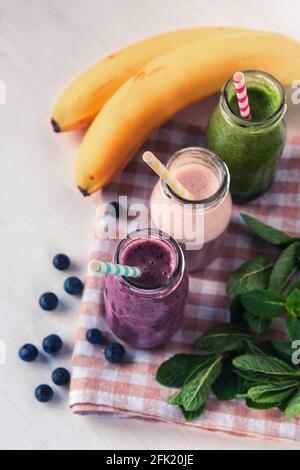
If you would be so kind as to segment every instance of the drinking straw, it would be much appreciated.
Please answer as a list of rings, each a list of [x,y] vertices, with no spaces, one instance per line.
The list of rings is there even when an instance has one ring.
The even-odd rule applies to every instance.
[[[89,264],[89,271],[96,273],[100,273],[108,275],[116,275],[135,278],[141,276],[142,272],[139,268],[126,266],[127,265],[122,265],[110,263],[102,261],[92,260]]]
[[[143,155],[143,160],[162,180],[166,182],[171,189],[182,198],[190,200],[194,200],[193,196],[172,174],[157,158],[152,152],[147,151]]]
[[[234,85],[235,85],[237,98],[240,112],[241,116],[242,117],[249,120],[251,119],[251,114],[246,84],[245,77],[244,73],[240,72],[236,72],[233,77]]]

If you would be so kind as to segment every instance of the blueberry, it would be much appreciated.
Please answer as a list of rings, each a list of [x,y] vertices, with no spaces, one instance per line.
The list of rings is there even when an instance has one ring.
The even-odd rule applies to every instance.
[[[63,271],[68,269],[70,265],[70,261],[69,257],[63,254],[58,254],[54,257],[53,262],[53,266],[58,270]]]
[[[71,376],[68,370],[64,368],[57,368],[52,374],[52,379],[55,385],[60,386],[64,386],[68,384],[69,384]]]
[[[101,344],[102,340],[102,333],[100,330],[96,329],[89,329],[86,334],[86,338],[89,343],[94,345],[99,344]]]
[[[48,385],[43,384],[43,385],[38,386],[35,391],[35,396],[38,401],[42,403],[46,403],[52,400],[54,393],[51,387]]]
[[[19,356],[22,361],[30,363],[31,362],[35,361],[38,356],[39,353],[37,348],[33,345],[31,344],[27,344],[23,346],[22,346],[19,351]]]
[[[42,343],[43,349],[46,353],[51,354],[58,353],[63,347],[63,342],[59,336],[54,334],[45,338]]]
[[[123,359],[125,354],[125,350],[123,346],[121,344],[117,343],[110,343],[105,349],[104,353],[106,360],[112,363],[118,363],[122,362]]]
[[[121,210],[120,205],[118,202],[114,201],[114,202],[109,203],[107,207],[107,213],[109,216],[116,217],[117,219],[121,216],[120,215]]]
[[[40,307],[44,310],[48,311],[52,311],[56,309],[58,305],[58,300],[57,296],[53,293],[47,292],[42,295],[39,300]]]
[[[79,278],[75,277],[70,277],[66,279],[64,284],[64,288],[67,293],[71,295],[80,295],[83,289],[83,284],[81,280]]]

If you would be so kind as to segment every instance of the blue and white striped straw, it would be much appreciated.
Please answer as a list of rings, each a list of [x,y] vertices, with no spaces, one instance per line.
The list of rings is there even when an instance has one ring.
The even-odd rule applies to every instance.
[[[139,268],[126,266],[127,265],[122,265],[110,263],[102,261],[92,260],[89,264],[89,271],[96,273],[100,273],[108,275],[117,275],[127,277],[131,277],[136,278],[141,276],[142,272]]]

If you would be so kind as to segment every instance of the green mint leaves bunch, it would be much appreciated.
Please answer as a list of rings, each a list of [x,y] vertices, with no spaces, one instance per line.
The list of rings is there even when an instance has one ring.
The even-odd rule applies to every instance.
[[[253,258],[240,266],[230,277],[227,283],[226,291],[230,296],[234,296],[231,305],[232,318],[235,323],[243,320],[247,323],[251,330],[259,334],[269,331],[272,323],[272,319],[287,314],[285,323],[287,332],[292,341],[300,339],[300,278],[294,279],[300,268],[300,240],[274,228],[248,215],[242,214],[244,221],[258,236],[272,244],[282,248],[282,252],[274,263],[261,256]]]
[[[293,417],[300,413],[300,371],[291,361],[294,351],[292,342],[300,339],[300,279],[294,278],[300,267],[300,240],[247,215],[242,215],[245,222],[256,234],[266,241],[281,248],[282,252],[274,263],[263,257],[255,257],[238,268],[229,278],[226,288],[228,294],[232,297],[230,305],[230,324],[223,324],[212,328],[198,338],[195,344],[195,354],[177,354],[162,364],[158,369],[156,378],[159,384],[179,390],[168,399],[169,404],[178,406],[187,420],[192,420],[200,416],[212,391],[219,401],[243,398],[248,407],[259,409],[280,408],[288,418]],[[269,330],[273,319],[286,314],[285,324],[288,335],[288,340],[265,341],[261,334]]]
[[[277,340],[270,342],[259,341],[256,337],[229,324],[223,324],[212,328],[198,338],[195,344],[197,354],[177,354],[161,364],[157,372],[156,379],[159,383],[167,387],[179,389],[176,393],[170,396],[168,403],[179,407],[187,421],[192,420],[200,416],[204,409],[212,391],[220,402],[238,398],[245,398],[247,407],[261,409],[278,408],[285,412],[286,417],[293,417],[300,413],[300,369],[290,363],[290,356],[293,350],[289,341]]]

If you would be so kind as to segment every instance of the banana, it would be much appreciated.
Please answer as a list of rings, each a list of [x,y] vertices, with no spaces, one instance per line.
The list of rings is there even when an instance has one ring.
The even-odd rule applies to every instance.
[[[238,35],[231,35],[192,42],[155,59],[122,86],[105,105],[87,132],[80,147],[77,163],[77,185],[84,195],[89,195],[108,184],[125,166],[150,133],[182,108],[197,100],[219,91],[222,85],[236,70],[259,69],[270,73],[275,76],[285,85],[289,85],[293,81],[300,78],[300,44],[290,38],[272,33],[254,33],[246,32]]]
[[[243,31],[237,28],[210,27],[189,29],[168,33],[150,38],[132,45],[113,54],[102,60],[87,70],[81,75],[62,93],[53,110],[51,120],[54,131],[59,132],[73,130],[87,126],[96,116],[102,107],[121,85],[153,59],[178,47],[192,41],[225,34],[230,34]]]

